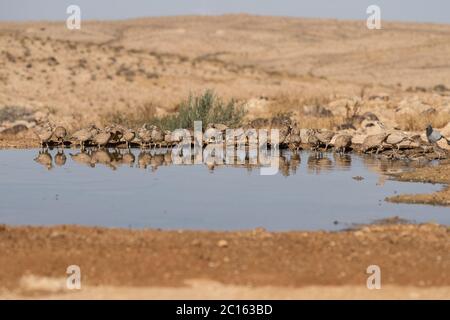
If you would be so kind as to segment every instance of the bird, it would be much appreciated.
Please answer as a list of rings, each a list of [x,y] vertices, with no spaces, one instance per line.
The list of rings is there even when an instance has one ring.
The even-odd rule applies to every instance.
[[[53,134],[56,139],[57,140],[59,144],[64,145],[64,142],[67,135],[67,130],[62,126],[57,126],[54,130]]]
[[[109,142],[113,136],[113,133],[111,132],[111,128],[107,127],[105,129],[94,136],[93,137],[93,143],[96,144],[98,148],[107,146]]]
[[[293,125],[295,126],[291,126],[289,136],[287,139],[287,143],[290,150],[295,150],[297,153],[300,148],[302,142],[301,138],[300,131],[297,125]]]
[[[44,148],[44,146],[48,147],[49,142],[53,135],[53,126],[48,122],[40,126],[35,127],[33,131],[39,139],[41,147]]]
[[[310,145],[312,150],[315,151],[320,147],[320,141],[316,135],[316,130],[312,129],[307,130],[307,134],[306,143]]]
[[[270,138],[270,144],[274,146],[284,145],[287,141],[287,140],[292,122],[290,118],[286,116],[280,115],[282,116],[276,116],[271,120],[270,127],[270,132],[269,130],[270,135],[269,140]],[[275,130],[273,129],[278,130],[278,141],[271,141],[272,137],[272,130]]]
[[[394,131],[390,133],[386,139],[386,144],[390,145],[392,149],[393,153],[392,156],[393,156],[397,155],[400,150],[400,147],[402,143],[408,141],[413,142],[413,141],[410,136],[409,137],[406,133],[399,131]]]
[[[450,145],[450,140],[445,137],[438,131],[432,128],[431,124],[429,124],[426,129],[426,133],[427,139],[429,143],[433,144],[433,148],[436,153],[438,154],[439,158],[441,158],[441,152],[440,152],[435,149],[437,145],[437,147],[442,150],[436,143],[442,139],[443,139],[448,143],[446,144]]]
[[[172,133],[170,130],[165,130],[164,133],[164,141],[168,149],[169,147],[171,148],[173,144]]]
[[[434,129],[433,129],[431,125],[428,125],[426,128],[426,133],[427,139],[429,143],[435,144],[442,139],[445,139],[448,145],[450,145],[450,140],[445,137],[438,131]]]
[[[330,145],[331,141],[335,134],[334,132],[326,130],[321,130],[316,133],[316,136],[320,142],[320,143],[325,145],[325,150],[327,150],[329,145]]]
[[[352,143],[352,136],[348,135],[340,135],[338,136],[337,136],[334,142],[334,150],[340,153],[345,153],[347,149],[351,147]]]
[[[126,129],[123,133],[122,139],[123,137],[123,139],[126,143],[128,150],[130,147],[130,143],[134,140],[136,136],[136,132],[134,130],[130,129]]]
[[[164,143],[164,135],[162,130],[156,126],[152,126],[151,129],[151,140],[155,147],[156,149],[156,145],[158,145],[160,149],[163,141]]]
[[[185,129],[175,129],[171,134],[172,145],[177,145],[183,142],[183,144],[189,144],[189,146],[191,145],[192,141],[192,136],[189,130]]]
[[[219,123],[211,123],[209,124],[208,124],[207,128],[214,128],[220,131],[225,132],[229,127],[227,125]]]
[[[381,133],[367,136],[364,140],[361,148],[364,153],[371,152],[376,149],[376,154],[378,154],[384,147],[383,143],[385,142],[388,136],[388,134],[384,132],[385,133]]]
[[[110,141],[115,143],[119,142],[122,138],[124,134],[124,133],[127,129],[121,125],[113,124],[109,126],[108,127],[108,128],[111,133],[111,137]]]
[[[215,140],[221,140],[220,137],[222,134],[221,132],[213,127],[208,127],[205,131],[203,135],[203,144],[213,144],[217,141]]]
[[[140,140],[140,148],[142,149],[149,146],[152,140],[151,135],[151,131],[150,131],[143,125],[144,126],[140,128],[137,133]]]
[[[72,138],[79,142],[80,142],[81,148],[83,150],[86,143],[87,142],[91,140],[94,135],[98,134],[98,128],[94,125],[90,125],[86,128],[84,128],[79,130],[72,134]]]

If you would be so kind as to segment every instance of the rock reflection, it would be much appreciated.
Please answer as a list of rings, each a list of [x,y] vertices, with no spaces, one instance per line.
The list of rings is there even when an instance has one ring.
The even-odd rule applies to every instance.
[[[101,149],[88,149],[74,153],[68,152],[73,163],[93,168],[101,166],[116,170],[120,167],[136,168],[155,172],[161,167],[175,165],[193,165],[196,160],[190,149],[182,150],[177,154],[167,149],[156,149],[143,151],[100,148]],[[370,170],[384,176],[388,174],[411,168],[425,165],[424,163],[390,160],[373,156],[363,156],[344,154],[313,152],[292,152],[284,150],[279,153],[279,173],[285,176],[295,175],[301,165],[301,156],[306,157],[306,171],[311,174],[320,174],[335,170],[350,170],[352,165],[352,157],[361,157],[363,165]],[[235,155],[225,156],[218,152],[204,156],[205,161],[201,162],[211,173],[222,167],[232,167],[245,169],[249,172],[262,166],[261,163],[267,163],[268,155],[263,155],[259,152],[238,150]],[[59,149],[55,152],[47,150],[40,150],[34,159],[34,161],[49,170],[55,167],[61,167],[73,164],[68,162],[64,150]]]

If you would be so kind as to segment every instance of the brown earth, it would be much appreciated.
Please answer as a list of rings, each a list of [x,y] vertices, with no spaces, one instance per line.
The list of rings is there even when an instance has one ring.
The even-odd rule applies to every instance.
[[[409,172],[404,172],[393,175],[396,180],[414,182],[437,183],[445,184],[446,186],[440,191],[429,194],[407,194],[399,195],[387,198],[388,201],[399,203],[415,203],[435,205],[439,205],[450,206],[450,189],[448,186],[450,183],[450,164],[447,162],[439,165],[419,168]]]
[[[55,287],[39,280],[44,279],[51,282],[65,277],[66,268],[70,265],[79,265],[82,273],[82,285],[88,288],[103,287],[115,287],[118,294],[121,287],[145,288],[154,287],[173,287],[182,289],[192,279],[200,279],[217,282],[226,285],[254,288],[270,287],[291,289],[324,286],[351,286],[362,289],[366,288],[367,275],[366,270],[369,265],[378,265],[381,269],[383,286],[425,288],[443,287],[446,293],[450,284],[450,228],[432,224],[419,225],[374,225],[355,230],[339,232],[270,232],[260,229],[238,232],[169,231],[111,229],[70,226],[40,227],[18,227],[2,226],[0,230],[0,281],[3,293],[34,296],[53,294]]]
[[[382,30],[367,30],[364,21],[348,21],[236,15],[226,15],[217,17],[195,16],[150,18],[120,21],[84,22],[80,31],[67,30],[64,22],[0,23],[0,106],[21,106],[48,113],[51,120],[74,127],[91,122],[101,122],[105,114],[136,110],[151,105],[156,115],[174,111],[177,103],[191,92],[200,92],[207,88],[214,89],[220,96],[254,102],[249,104],[250,115],[270,114],[279,110],[300,112],[305,104],[324,104],[344,96],[388,96],[389,101],[371,100],[364,104],[363,111],[389,111],[383,119],[391,121],[400,101],[405,98],[420,99],[439,111],[443,105],[449,105],[450,67],[448,60],[450,53],[450,25],[385,22]],[[398,120],[414,123],[414,119],[402,116]],[[343,110],[330,106],[341,118]],[[323,120],[316,125],[327,126],[327,121]],[[432,89],[440,85],[440,90]]]
[[[221,96],[246,101],[250,117],[271,115],[279,111],[293,111],[303,127],[331,127],[344,118],[346,98],[356,96],[363,98],[362,111],[375,112],[385,124],[407,130],[421,130],[428,121],[441,128],[449,122],[450,94],[450,25],[383,22],[383,30],[367,30],[364,21],[347,21],[227,15],[218,17],[178,17],[150,18],[111,22],[84,22],[80,31],[67,31],[64,22],[20,23],[0,23],[0,106],[19,106],[43,113],[53,122],[65,125],[70,131],[91,121],[101,126],[107,116],[116,112],[151,110],[157,115],[175,111],[177,103],[191,92],[212,88]],[[86,228],[76,226],[40,227],[0,227],[0,297],[87,298],[109,297],[166,298],[365,298],[450,298],[450,244],[448,226],[426,225],[382,225],[344,232],[304,232],[272,233],[261,230],[234,232],[169,231]],[[399,179],[450,184],[449,164],[422,168],[394,177]],[[29,131],[14,135],[0,135],[0,149],[37,147],[37,140]],[[401,195],[389,200],[446,205],[450,203],[449,188],[431,195]],[[71,263],[81,266],[83,290],[77,294],[63,289],[66,269]],[[366,267],[373,264],[380,265],[382,273],[382,290],[366,290]],[[303,114],[303,106],[312,104],[325,106],[333,112],[334,118],[315,117],[311,119]]]

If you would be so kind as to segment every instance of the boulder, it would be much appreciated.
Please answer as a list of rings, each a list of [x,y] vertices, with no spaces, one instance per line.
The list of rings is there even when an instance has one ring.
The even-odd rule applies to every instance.
[[[407,98],[402,100],[399,104],[396,110],[397,115],[416,115],[421,114],[427,112],[427,110],[432,109],[432,106],[427,104],[423,102],[417,97],[412,97],[414,98]]]

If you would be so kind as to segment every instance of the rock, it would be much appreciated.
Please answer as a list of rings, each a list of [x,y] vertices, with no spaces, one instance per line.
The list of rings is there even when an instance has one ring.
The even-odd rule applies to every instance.
[[[441,140],[437,142],[437,144],[441,149],[446,150],[450,150],[450,146],[445,139],[441,139]]]
[[[446,86],[442,84],[439,84],[435,86],[434,85],[433,90],[439,92],[443,92],[450,91],[450,89],[446,87]]]
[[[28,127],[22,124],[18,124],[11,127],[6,128],[0,131],[0,133],[10,135],[15,135],[21,132],[29,130],[28,129]]]
[[[440,129],[439,130],[443,136],[448,137],[446,138],[450,138],[450,121],[447,125]]]
[[[388,94],[386,93],[380,93],[376,94],[369,96],[369,100],[374,100],[385,101],[389,101],[390,98]]]
[[[402,100],[399,104],[397,110],[396,108],[396,113],[399,115],[407,114],[410,115],[415,115],[420,114],[428,110],[433,107],[432,106],[424,103],[417,97],[412,97],[414,98],[407,98]]]

